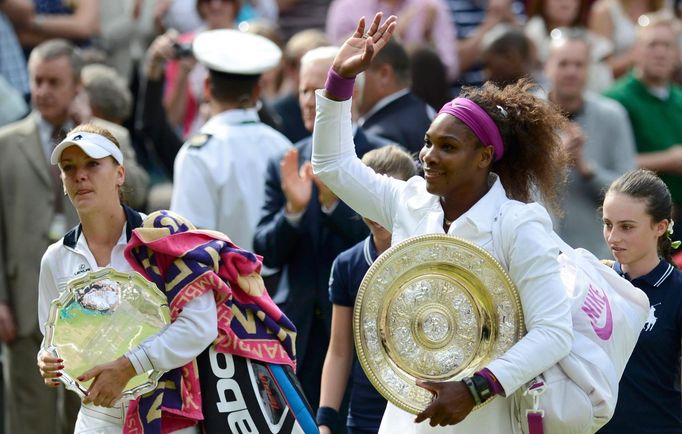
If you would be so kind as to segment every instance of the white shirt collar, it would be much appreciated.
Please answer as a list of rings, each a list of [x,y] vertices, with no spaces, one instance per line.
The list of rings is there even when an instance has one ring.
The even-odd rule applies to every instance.
[[[405,88],[407,89],[400,90],[383,98],[376,103],[366,114],[358,119],[358,125],[362,126],[366,121],[377,112],[399,98],[409,93],[409,89]]]
[[[670,95],[670,90],[668,86],[647,86],[647,88],[650,94],[662,101],[667,101]]]
[[[202,134],[203,133],[213,134],[227,126],[231,126],[243,124],[255,123],[259,123],[260,121],[256,108],[249,108],[247,109],[233,109],[224,111],[211,117],[201,129]]]
[[[490,172],[488,181],[490,188],[486,194],[468,210],[452,223],[453,225],[460,224],[467,222],[473,225],[481,232],[488,232],[492,231],[493,222],[497,215],[499,208],[505,201],[509,200],[505,190],[498,176]]]
[[[77,243],[75,250],[85,256],[90,264],[98,268],[97,263],[88,245],[82,230],[79,230]],[[119,248],[124,249],[127,244],[127,237],[126,233],[127,225],[127,221],[123,226],[120,236],[114,248]],[[112,250],[112,257],[113,255],[113,248]],[[105,266],[111,265],[110,263]]]

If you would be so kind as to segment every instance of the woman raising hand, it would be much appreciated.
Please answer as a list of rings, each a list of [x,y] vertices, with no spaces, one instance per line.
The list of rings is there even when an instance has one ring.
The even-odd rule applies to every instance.
[[[432,432],[435,426],[456,425],[437,432],[453,433],[512,432],[511,394],[568,354],[572,340],[570,309],[559,274],[558,249],[551,240],[552,226],[548,213],[541,205],[528,203],[537,192],[547,204],[555,204],[565,169],[566,159],[555,131],[565,123],[565,118],[553,107],[528,92],[532,85],[525,81],[500,89],[488,83],[481,89],[465,89],[460,96],[444,106],[425,133],[424,144],[419,156],[426,177],[413,177],[406,181],[379,176],[360,162],[355,155],[350,114],[350,99],[353,78],[368,68],[374,55],[386,44],[395,28],[396,17],[390,17],[381,25],[382,14],[377,14],[366,32],[364,19],[360,20],[356,32],[344,43],[329,72],[326,88],[317,92],[318,111],[314,130],[312,163],[315,174],[342,200],[362,215],[392,232],[392,245],[421,234],[445,233],[465,239],[484,248],[504,264],[519,291],[527,334],[507,351],[471,377],[460,381],[417,383],[434,394],[433,402],[416,418],[389,403],[379,432]],[[494,224],[511,198],[527,204],[515,207],[501,225]],[[503,241],[504,257],[497,256],[492,239]],[[471,415],[473,407],[495,395],[500,396]]]

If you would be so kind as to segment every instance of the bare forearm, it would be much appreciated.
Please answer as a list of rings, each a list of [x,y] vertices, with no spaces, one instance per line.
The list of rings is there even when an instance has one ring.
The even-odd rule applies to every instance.
[[[326,356],[322,374],[321,383],[320,406],[330,407],[337,410],[339,409],[341,404],[348,380],[352,363],[352,355],[334,354],[330,351]]]
[[[488,30],[493,27],[495,23],[490,20],[482,23],[468,38],[458,40],[457,47],[459,62],[459,71],[466,71],[475,65],[480,61],[482,48],[482,43],[483,37]]]
[[[60,37],[70,39],[88,39],[98,34],[100,30],[99,11],[98,3],[91,0],[80,2],[76,8],[76,12],[72,14],[56,15],[37,15],[31,20],[30,31],[40,37],[46,39]]]
[[[617,78],[628,72],[631,67],[632,67],[634,59],[634,55],[632,51],[627,52],[612,56],[607,60],[607,62],[611,69],[614,77]]]
[[[641,153],[637,155],[637,163],[640,168],[652,170],[657,172],[677,174],[682,174],[682,156],[677,155],[682,151],[682,145],[675,145],[667,150],[657,152]]]
[[[334,304],[332,312],[332,329],[330,342],[323,367],[321,385],[320,406],[332,408],[338,410],[341,404],[349,376],[354,354],[354,349],[352,333],[352,307]],[[329,290],[333,292],[334,288]]]
[[[33,2],[26,0],[6,0],[4,1],[0,1],[0,11],[6,15],[12,23],[16,29],[28,27],[29,23],[34,11]]]

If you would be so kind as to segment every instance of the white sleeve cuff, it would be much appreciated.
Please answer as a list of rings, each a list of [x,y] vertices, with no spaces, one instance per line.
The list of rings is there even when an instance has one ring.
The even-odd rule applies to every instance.
[[[133,366],[135,370],[137,375],[139,375],[154,369],[154,368],[144,349],[139,345],[138,347],[126,353],[125,355],[129,360]]]

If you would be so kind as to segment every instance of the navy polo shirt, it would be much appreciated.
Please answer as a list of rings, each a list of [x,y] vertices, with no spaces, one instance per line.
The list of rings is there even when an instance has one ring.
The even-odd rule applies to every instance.
[[[330,299],[333,304],[350,307],[354,306],[355,301],[359,287],[367,271],[378,255],[371,236],[347,250],[339,254],[333,263],[330,282]],[[352,387],[347,426],[377,432],[386,406],[386,401],[374,388],[362,369],[355,353],[351,373],[351,381]]]
[[[631,280],[627,274],[623,272],[620,264],[616,262],[613,267],[620,275],[631,281],[633,285],[645,292],[650,302],[649,315],[619,384],[619,394],[614,416],[598,433],[603,434],[674,434],[682,433],[682,400],[680,390],[680,357],[682,334],[682,273],[667,262],[663,260],[648,274]]]

